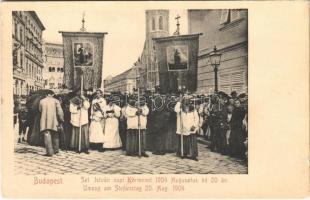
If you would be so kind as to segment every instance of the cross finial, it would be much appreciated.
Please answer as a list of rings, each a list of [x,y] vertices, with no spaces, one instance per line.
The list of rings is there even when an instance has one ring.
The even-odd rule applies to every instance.
[[[86,32],[85,23],[85,12],[84,10],[82,17],[83,15],[82,22],[82,28],[80,30],[84,32],[85,30]]]
[[[177,21],[177,25],[176,23],[177,28],[175,32],[174,31],[174,35],[180,35],[180,26],[179,19],[181,18],[178,14],[175,18]]]

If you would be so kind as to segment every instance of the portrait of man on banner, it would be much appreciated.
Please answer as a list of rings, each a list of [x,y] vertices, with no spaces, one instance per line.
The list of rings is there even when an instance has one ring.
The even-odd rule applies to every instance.
[[[88,43],[74,43],[74,52],[73,56],[74,62],[74,66],[92,66],[93,64],[93,48],[92,44]]]
[[[188,68],[188,47],[185,45],[181,46],[168,46],[166,50],[167,54],[167,63],[168,71],[183,70],[187,70]]]

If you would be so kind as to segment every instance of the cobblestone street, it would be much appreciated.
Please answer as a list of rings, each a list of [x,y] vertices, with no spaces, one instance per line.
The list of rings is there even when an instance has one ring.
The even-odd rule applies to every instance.
[[[199,161],[195,161],[187,159],[179,159],[174,153],[163,155],[154,155],[149,152],[147,152],[150,157],[146,158],[131,157],[125,156],[125,152],[119,150],[102,152],[92,151],[88,155],[83,153],[79,154],[71,151],[62,151],[58,154],[52,157],[44,157],[45,149],[41,147],[34,147],[24,143],[15,145],[15,174],[30,175],[34,175],[43,174],[47,175],[56,174],[112,174],[242,174],[247,173],[247,167],[245,162],[240,160],[236,159],[216,153],[211,152],[205,145],[199,143]]]

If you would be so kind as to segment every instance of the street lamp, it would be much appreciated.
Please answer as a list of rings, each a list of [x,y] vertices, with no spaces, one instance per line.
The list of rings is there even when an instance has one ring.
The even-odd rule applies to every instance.
[[[217,49],[215,45],[213,51],[214,52],[211,52],[209,56],[210,62],[213,67],[215,76],[215,93],[219,92],[218,91],[218,78],[217,76],[218,68],[220,64],[221,60],[221,56],[222,54],[217,52]]]

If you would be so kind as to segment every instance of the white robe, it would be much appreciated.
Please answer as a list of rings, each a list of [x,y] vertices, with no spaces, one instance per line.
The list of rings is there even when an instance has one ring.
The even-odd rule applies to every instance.
[[[188,135],[196,133],[199,127],[199,116],[197,111],[195,109],[194,111],[185,113],[186,112],[181,111],[181,104],[182,103],[178,102],[175,107],[175,111],[177,114],[177,128],[176,132],[177,134]],[[190,129],[193,127],[195,127],[194,131]]]
[[[88,109],[90,106],[90,104],[88,100],[84,100],[83,103],[83,105],[81,109],[78,109],[78,106],[72,103],[70,103],[69,110],[71,114],[71,121],[70,121],[73,126],[78,127],[81,125],[89,124],[88,123]]]
[[[101,110],[104,111],[106,106],[106,100],[105,102],[104,98],[97,98],[92,101],[91,112],[91,121],[89,129],[89,135],[91,144],[92,143],[103,143],[104,141],[104,123],[105,123],[104,119],[103,112],[94,110],[94,104],[98,103],[100,107]]]
[[[125,110],[125,115],[127,118],[127,129],[138,129],[138,124],[139,118],[137,114],[136,116],[136,112],[139,110],[137,108],[132,106],[128,105]],[[142,111],[142,113],[140,116],[140,129],[146,129],[147,123],[147,115],[149,114],[149,110],[147,106],[145,105],[141,107]]]
[[[105,110],[105,124],[104,135],[103,148],[118,148],[122,146],[121,137],[120,139],[119,130],[119,122],[118,118],[120,117],[121,112],[121,108],[115,104],[111,106],[107,105]],[[108,111],[112,111],[110,110],[114,110],[114,113],[106,113]]]

